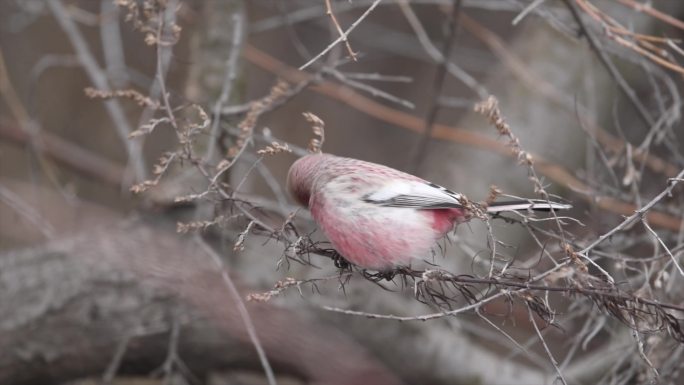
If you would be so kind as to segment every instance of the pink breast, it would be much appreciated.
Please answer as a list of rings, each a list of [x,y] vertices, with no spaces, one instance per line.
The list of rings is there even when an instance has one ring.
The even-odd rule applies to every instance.
[[[424,258],[430,256],[430,251],[436,241],[453,228],[454,223],[464,216],[462,211],[454,209],[435,210],[393,209],[394,210],[406,210],[406,221],[396,220],[396,216],[370,215],[352,217],[339,210],[336,205],[323,205],[312,207],[312,214],[337,251],[349,261],[359,266],[379,270],[387,269],[397,265],[407,264],[414,258]]]

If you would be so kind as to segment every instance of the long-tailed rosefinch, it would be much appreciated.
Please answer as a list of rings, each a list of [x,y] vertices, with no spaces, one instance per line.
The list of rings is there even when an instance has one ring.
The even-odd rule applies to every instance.
[[[472,218],[472,204],[462,195],[412,175],[381,165],[354,159],[319,153],[305,156],[296,161],[289,170],[287,183],[289,191],[299,203],[309,208],[313,217],[338,253],[348,261],[361,267],[378,270],[384,270],[407,264],[414,258],[428,257],[435,243],[457,224]],[[493,203],[482,209],[487,213],[521,210],[549,210],[569,209],[571,205],[537,200],[520,200]]]

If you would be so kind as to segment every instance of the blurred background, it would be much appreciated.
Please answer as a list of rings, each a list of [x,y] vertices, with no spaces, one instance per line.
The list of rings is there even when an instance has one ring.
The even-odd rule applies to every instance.
[[[684,3],[678,0],[249,0],[0,0],[0,384],[597,384],[682,383],[684,295],[682,170],[684,166],[681,98],[684,52]],[[466,194],[472,201],[486,201],[494,186],[504,194],[566,201],[574,206],[566,218],[516,216],[460,225],[440,246],[427,267],[483,281],[460,285],[404,275],[382,280],[358,269],[338,269],[328,255],[324,238],[306,210],[298,207],[285,191],[287,169],[316,136],[304,112],[316,114],[324,124],[323,151],[389,165]],[[473,107],[491,96],[499,102],[496,111],[511,129],[504,132]],[[558,288],[554,290],[526,290],[494,280]]]

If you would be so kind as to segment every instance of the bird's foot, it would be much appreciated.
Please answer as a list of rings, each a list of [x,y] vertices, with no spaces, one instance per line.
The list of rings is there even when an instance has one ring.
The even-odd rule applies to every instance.
[[[349,268],[350,266],[349,262],[341,255],[336,251],[334,251],[332,257],[334,265],[337,268],[345,270]]]

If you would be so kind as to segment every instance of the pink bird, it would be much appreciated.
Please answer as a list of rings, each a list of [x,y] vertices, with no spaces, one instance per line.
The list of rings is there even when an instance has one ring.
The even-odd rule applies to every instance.
[[[349,262],[364,268],[385,271],[394,267],[408,265],[412,259],[429,257],[433,246],[458,224],[470,219],[473,215],[464,205],[467,201],[464,196],[410,174],[385,166],[369,162],[326,154],[316,153],[299,158],[290,168],[287,181],[288,189],[297,202],[309,208],[313,217],[338,253]],[[539,210],[543,211],[569,209],[571,205],[537,200],[518,200],[490,204],[486,209],[487,214],[519,210]]]

